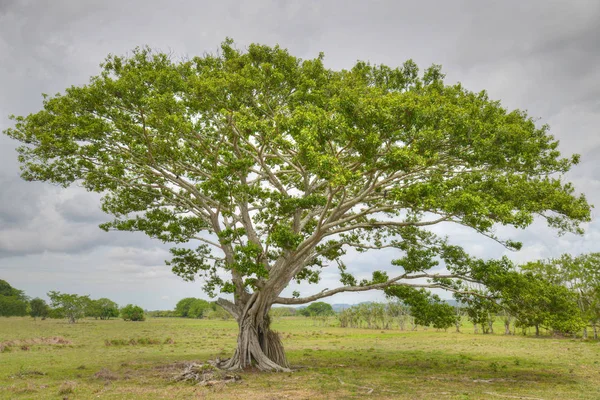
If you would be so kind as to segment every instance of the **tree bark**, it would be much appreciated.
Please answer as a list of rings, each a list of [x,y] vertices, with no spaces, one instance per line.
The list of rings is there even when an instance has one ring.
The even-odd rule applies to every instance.
[[[539,325],[536,324],[535,327],[535,335],[538,336],[540,335]]]
[[[239,325],[239,331],[236,350],[231,358],[217,363],[217,367],[228,370],[242,370],[253,366],[263,371],[291,372],[285,355],[283,346],[278,334],[270,329],[270,321],[268,312],[272,305],[259,295],[254,295],[241,313],[237,314],[232,312]]]
[[[588,334],[587,327],[584,327],[583,330],[583,339],[588,339]]]
[[[593,325],[593,329],[594,339],[597,340],[598,338],[598,334],[597,325],[595,324]]]

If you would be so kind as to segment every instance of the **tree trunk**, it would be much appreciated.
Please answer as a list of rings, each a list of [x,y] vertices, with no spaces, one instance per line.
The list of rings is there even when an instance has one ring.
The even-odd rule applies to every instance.
[[[595,323],[593,326],[594,339],[597,340],[598,338],[598,333],[597,326]]]
[[[510,327],[510,323],[509,321],[505,321],[505,325],[504,323],[505,329],[505,335],[509,335],[511,334]]]
[[[239,328],[237,347],[233,355],[230,359],[218,362],[216,366],[223,369],[230,370],[240,370],[254,366],[260,370],[268,371],[291,372],[284,351],[282,343],[277,333],[270,329],[270,320],[268,314],[271,305],[260,299],[259,295],[249,301],[250,302],[242,313],[234,316],[238,322]]]
[[[583,339],[588,339],[588,334],[587,327],[584,327],[583,330]]]
[[[539,325],[536,324],[535,327],[535,335],[538,336],[540,335]]]

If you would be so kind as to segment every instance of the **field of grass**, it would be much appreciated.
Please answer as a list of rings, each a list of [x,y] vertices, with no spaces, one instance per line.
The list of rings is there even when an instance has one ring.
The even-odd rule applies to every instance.
[[[137,322],[84,320],[72,325],[57,320],[35,321],[29,318],[0,318],[0,398],[35,399],[146,399],[153,398],[176,399],[332,399],[355,398],[426,399],[600,399],[600,343],[563,338],[472,334],[472,329],[465,327],[463,333],[428,331],[386,331],[342,328],[317,325],[305,317],[290,317],[276,320],[273,327],[281,333],[290,363],[297,370],[291,374],[244,372],[242,383],[202,387],[170,380],[188,360],[204,361],[218,357],[227,358],[233,351],[236,338],[236,322],[225,321],[160,318]]]

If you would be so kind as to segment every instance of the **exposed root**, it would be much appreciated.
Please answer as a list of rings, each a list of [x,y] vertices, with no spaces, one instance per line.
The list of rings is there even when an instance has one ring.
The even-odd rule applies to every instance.
[[[356,387],[363,390],[366,390],[366,394],[370,394],[373,393],[374,389],[369,387],[359,386],[360,385],[350,384],[346,383],[339,378],[338,377],[338,381],[339,381],[341,385],[348,385]]]
[[[213,386],[219,384],[224,384],[240,382],[241,378],[239,375],[224,371],[208,363],[205,364],[191,363],[186,366],[182,372],[176,375],[173,379],[175,381],[190,381],[197,382],[198,385],[203,386]]]
[[[254,367],[262,371],[279,372],[292,372],[287,361],[282,343],[277,333],[269,329],[268,326],[257,329],[249,325],[242,328],[238,340],[238,346],[231,358],[223,361],[218,360],[211,364],[220,369],[231,371],[237,371],[249,368]]]
[[[279,336],[277,332],[267,329],[266,334],[262,335],[261,348],[263,349],[264,353],[269,360],[271,360],[281,368],[289,369],[289,365],[284,351],[283,345]]]

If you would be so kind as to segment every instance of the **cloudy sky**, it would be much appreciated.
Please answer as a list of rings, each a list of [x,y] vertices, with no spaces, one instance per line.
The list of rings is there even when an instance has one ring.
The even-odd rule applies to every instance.
[[[215,51],[226,36],[234,38],[239,48],[253,42],[286,47],[297,57],[312,58],[324,51],[328,68],[349,68],[358,59],[395,66],[412,57],[421,67],[442,63],[449,82],[459,81],[472,91],[487,89],[492,98],[500,99],[506,107],[524,109],[550,126],[565,155],[581,153],[582,162],[568,176],[593,204],[600,205],[600,67],[600,4],[597,0],[481,1],[403,1],[395,0],[351,1],[305,0],[204,1],[42,0],[0,0],[0,131],[10,126],[9,114],[25,115],[41,108],[41,93],[56,93],[71,85],[83,84],[100,70],[98,65],[109,53],[123,54],[142,44],[183,56]],[[134,302],[148,309],[169,309],[184,296],[207,297],[201,293],[201,283],[185,283],[170,272],[164,261],[168,256],[167,247],[140,234],[103,232],[96,226],[109,218],[99,210],[99,196],[74,187],[66,190],[41,183],[27,183],[20,180],[14,142],[0,134],[0,277],[33,297],[54,290],[111,298],[121,304]],[[522,251],[508,255],[517,261],[600,250],[600,219],[596,210],[584,236],[560,236],[537,223],[525,231],[499,231],[525,243]],[[442,226],[438,232],[448,233],[477,256],[496,257],[506,253],[503,248],[468,231]],[[392,254],[385,253],[378,256],[356,257],[349,266],[363,272],[386,264]],[[350,303],[381,298],[377,293],[338,295],[329,301]],[[326,273],[317,290],[336,287],[335,277]],[[303,287],[303,295],[313,292]]]

